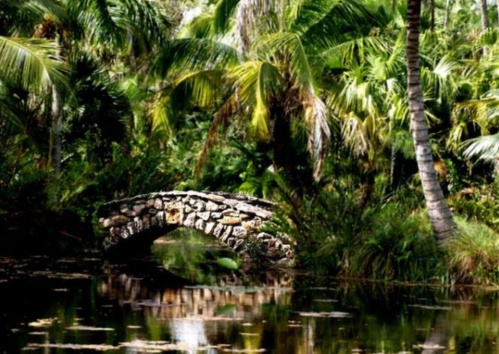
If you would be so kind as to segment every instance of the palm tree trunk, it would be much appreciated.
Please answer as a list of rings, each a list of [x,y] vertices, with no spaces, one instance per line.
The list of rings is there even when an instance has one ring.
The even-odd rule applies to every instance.
[[[52,157],[51,155],[53,169],[54,173],[54,183],[55,185],[53,199],[54,205],[57,205],[59,200],[59,177],[61,172],[62,156],[62,100],[61,96],[54,85],[52,88],[52,118],[51,145]]]
[[[411,123],[411,132],[413,137],[417,163],[420,175],[430,221],[438,241],[441,243],[451,236],[456,226],[451,212],[445,201],[443,192],[440,185],[435,169],[430,145],[428,128],[424,114],[424,108],[422,88],[420,77],[419,48],[419,33],[421,4],[421,0],[408,0],[407,21],[408,19],[407,46],[408,74],[408,81],[409,103]]]
[[[446,0],[445,14],[444,23],[444,29],[447,30],[448,28],[449,23],[450,19],[451,4],[451,0]]]
[[[478,6],[479,4],[481,14],[482,32],[483,32],[489,29],[489,24],[488,15],[487,4],[486,0],[477,0]]]
[[[396,191],[400,184],[401,176],[402,176],[401,161],[401,154],[395,146],[395,144],[393,144],[391,150],[391,162],[390,179],[390,183],[389,192],[392,193]]]

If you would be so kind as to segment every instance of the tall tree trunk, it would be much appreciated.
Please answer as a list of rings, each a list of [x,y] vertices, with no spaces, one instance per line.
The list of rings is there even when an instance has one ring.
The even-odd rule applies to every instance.
[[[440,244],[451,236],[456,226],[451,212],[445,201],[443,192],[439,182],[435,169],[429,139],[429,135],[427,123],[425,119],[422,87],[420,79],[419,44],[419,33],[421,5],[421,0],[408,0],[407,20],[408,20],[407,44],[408,76],[408,83],[409,103],[411,123],[411,132],[413,137],[417,163],[420,175],[429,216],[432,227]]]
[[[498,27],[499,25],[499,0],[496,0],[497,15],[498,17]]]
[[[397,0],[392,0],[392,13],[395,13],[397,6]]]
[[[448,28],[449,23],[450,19],[451,5],[451,0],[446,0],[445,12],[444,25],[444,29],[447,30]]]
[[[399,187],[402,175],[401,162],[401,154],[393,143],[391,150],[391,160],[390,181],[389,192],[392,193],[396,191]]]
[[[481,14],[482,32],[483,32],[489,29],[489,22],[488,17],[487,4],[486,0],[477,0],[478,6],[479,4]]]
[[[54,205],[57,205],[59,201],[59,177],[61,172],[62,156],[62,98],[56,87],[52,86],[52,118],[51,141],[51,161],[54,173],[54,183],[55,185],[53,199]]]

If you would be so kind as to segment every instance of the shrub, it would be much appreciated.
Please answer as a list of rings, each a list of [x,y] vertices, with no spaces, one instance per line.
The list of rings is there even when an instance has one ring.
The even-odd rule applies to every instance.
[[[373,278],[386,280],[423,281],[433,277],[438,258],[437,245],[430,226],[426,211],[408,212],[400,203],[390,203],[372,215],[368,223],[366,223],[364,233],[357,241],[356,251],[352,259],[352,264],[348,272],[350,276]]]
[[[459,231],[455,235],[446,245],[447,257],[447,262],[449,266],[450,275],[455,281],[479,284],[499,283],[499,235],[489,227],[483,224],[458,218],[457,221]]]

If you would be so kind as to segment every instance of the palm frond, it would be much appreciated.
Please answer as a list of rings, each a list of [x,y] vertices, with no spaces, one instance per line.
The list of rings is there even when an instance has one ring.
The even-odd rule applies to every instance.
[[[217,4],[213,16],[213,30],[214,34],[223,34],[228,30],[229,26],[229,22],[236,10],[238,5],[241,0],[220,0]]]
[[[167,74],[174,74],[178,72],[186,72],[202,70],[219,69],[230,67],[238,62],[238,54],[236,49],[229,45],[209,39],[189,38],[182,38],[169,41],[166,45],[159,49],[152,69],[161,77],[166,77]]]
[[[8,97],[7,98],[4,94],[0,94],[0,137],[5,139],[10,136],[25,131],[25,126],[21,118],[19,113],[16,109],[11,103]],[[2,86],[0,82],[0,90]]]
[[[327,48],[344,40],[351,33],[361,33],[368,34],[368,32],[374,25],[383,26],[382,21],[359,0],[309,0],[302,1],[299,15],[291,25],[289,31],[298,34],[303,38],[307,38],[307,43],[322,48]]]
[[[94,43],[108,43],[119,48],[123,48],[130,40],[130,35],[136,40],[160,43],[165,39],[171,26],[167,16],[163,9],[161,4],[155,1],[143,0],[64,0],[66,3],[66,7],[70,10],[72,17],[76,19],[84,31],[87,32],[89,40]]]
[[[0,66],[2,69],[0,72],[0,79],[9,75],[9,79],[18,81],[22,87],[40,90],[46,90],[52,85],[66,84],[66,72],[63,61],[59,54],[60,50],[59,46],[55,43],[50,41],[39,39],[32,39],[8,37],[0,36]]]
[[[358,59],[362,61],[364,60],[366,52],[386,53],[389,50],[390,46],[386,38],[378,36],[368,35],[350,39],[329,47],[318,54],[320,56],[327,62],[332,61],[337,58],[343,63],[347,64],[351,64],[354,60]]]
[[[483,136],[473,139],[466,141],[462,146],[466,148],[463,154],[467,157],[477,157],[483,160],[496,160],[499,156],[499,132],[498,134]]]
[[[169,139],[175,129],[179,115],[185,109],[192,106],[205,107],[216,104],[220,100],[223,93],[221,89],[221,85],[223,72],[218,70],[205,70],[190,73],[179,78],[164,88],[157,95],[150,110],[153,134]]]
[[[278,70],[274,65],[268,62],[256,61],[258,62],[248,61],[236,67],[230,72],[229,76],[235,80],[235,87],[237,87],[238,99],[241,104],[246,106],[253,107],[251,126],[252,133],[260,139],[265,139],[269,138],[269,120],[270,116],[268,102],[268,97],[277,97],[281,90],[281,83],[282,79]]]
[[[294,82],[299,88],[300,96],[304,110],[304,117],[307,124],[309,136],[308,143],[309,151],[315,164],[315,178],[319,179],[323,160],[325,153],[325,149],[330,139],[331,133],[327,119],[327,107],[318,95],[314,77],[309,61],[307,53],[299,35],[295,33],[282,32],[272,34],[264,37],[261,43],[262,46],[270,49],[272,53],[282,51],[286,52],[290,58],[290,70]]]
[[[205,38],[209,38],[214,31],[213,28],[213,16],[210,14],[203,14],[198,16],[185,25],[179,34],[178,38],[198,38],[200,39]]]

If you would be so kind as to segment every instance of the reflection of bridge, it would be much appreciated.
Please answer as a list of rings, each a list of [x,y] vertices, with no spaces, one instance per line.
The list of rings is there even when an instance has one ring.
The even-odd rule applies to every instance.
[[[100,220],[102,227],[108,231],[109,235],[104,242],[106,249],[113,248],[119,244],[131,243],[129,240],[148,242],[166,232],[180,226],[197,229],[214,236],[243,256],[245,260],[260,260],[264,259],[273,262],[288,264],[293,261],[293,251],[286,237],[282,235],[276,236],[264,231],[264,227],[271,225],[272,211],[277,205],[271,202],[243,195],[217,192],[211,193],[204,193],[191,191],[185,192],[160,192],[111,202],[104,205],[100,211]]]
[[[119,301],[121,305],[128,304],[135,310],[143,309],[150,316],[167,320],[180,319],[198,321],[207,320],[242,321],[248,313],[255,318],[261,318],[262,305],[272,303],[289,304],[291,298],[294,279],[293,275],[280,272],[269,272],[264,274],[264,279],[254,282],[255,286],[243,286],[243,281],[233,274],[217,281],[216,285],[210,286],[175,288],[149,285],[147,280],[124,274],[109,274],[109,278],[99,284],[98,290],[100,294]],[[221,313],[220,309],[227,309],[227,314]]]

